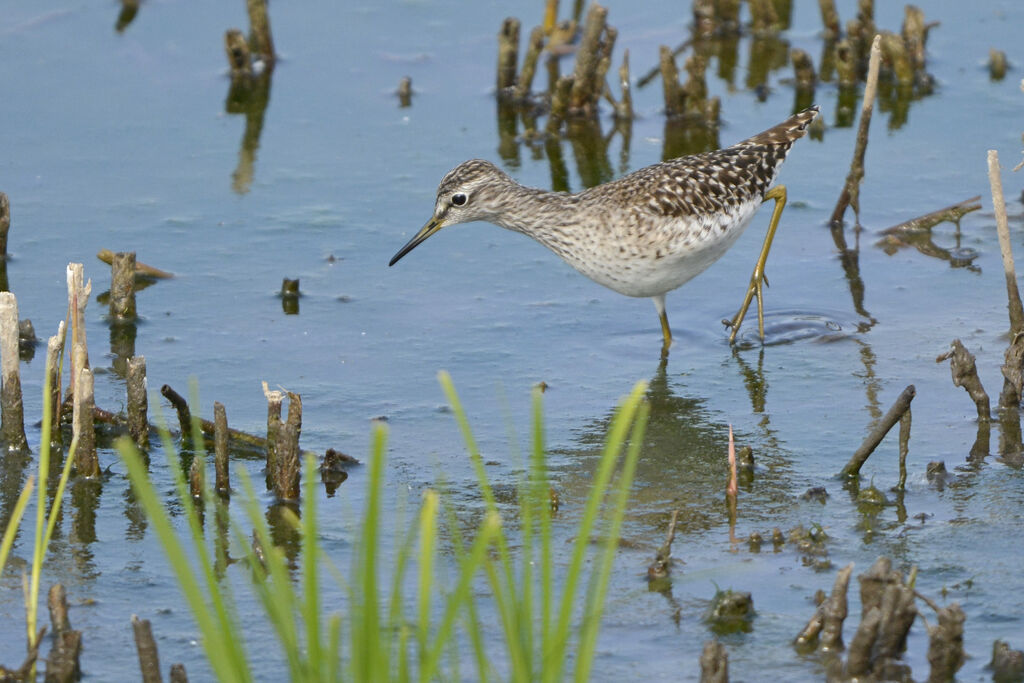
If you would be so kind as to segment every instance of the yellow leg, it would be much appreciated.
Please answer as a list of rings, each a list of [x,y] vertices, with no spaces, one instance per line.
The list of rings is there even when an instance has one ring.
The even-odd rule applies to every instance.
[[[774,209],[760,255],[753,271],[748,289],[742,305],[730,324],[731,330],[729,341],[733,343],[753,297],[757,297],[759,333],[763,343],[764,339],[764,319],[762,297],[762,288],[765,278],[764,274],[766,262],[780,218],[787,200],[786,189],[784,185],[778,185],[769,190],[765,196],[765,200],[774,199],[775,203]]]
[[[667,355],[670,346],[672,342],[672,334],[669,325],[665,308],[665,294],[652,297],[657,311],[659,315],[663,337],[663,344],[662,353],[663,357]]]

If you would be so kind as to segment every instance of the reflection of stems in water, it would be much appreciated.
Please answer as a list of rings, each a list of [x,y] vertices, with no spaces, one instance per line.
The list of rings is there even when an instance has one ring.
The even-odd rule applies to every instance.
[[[600,128],[600,123],[597,118],[583,117],[576,117],[569,120],[567,128],[567,135],[571,144],[579,175],[584,188],[593,187],[611,180],[613,175],[610,163],[607,156],[607,145]]]
[[[877,322],[864,306],[865,286],[859,271],[859,244],[852,249],[848,248],[842,224],[831,224],[830,228],[833,239],[839,254],[840,261],[851,292],[853,306],[857,313],[868,320],[864,328],[869,329]],[[854,239],[859,241],[859,232]]]
[[[715,683],[728,681],[728,655],[725,647],[719,640],[708,640],[704,645],[700,659],[701,675],[700,680]]]
[[[245,113],[246,124],[239,152],[238,165],[232,175],[232,189],[239,194],[246,194],[252,185],[254,163],[259,145],[265,112],[269,101],[272,71],[268,69],[253,78],[236,79],[232,81],[225,106],[225,111],[230,114]]]
[[[910,405],[916,393],[914,385],[909,385],[900,395],[878,425],[871,432],[841,471],[839,476],[848,477],[856,477],[864,463],[879,444],[884,437],[896,423],[900,421],[904,414],[910,412]],[[901,452],[903,448],[902,439],[903,429],[901,426]]]
[[[872,44],[868,75],[865,87],[861,112],[861,119],[857,135],[854,154],[850,170],[830,221],[832,226],[841,226],[847,206],[853,206],[856,219],[859,225],[859,185],[864,173],[864,159],[868,137],[868,133],[877,86],[881,52],[879,45],[881,40],[877,35]]]

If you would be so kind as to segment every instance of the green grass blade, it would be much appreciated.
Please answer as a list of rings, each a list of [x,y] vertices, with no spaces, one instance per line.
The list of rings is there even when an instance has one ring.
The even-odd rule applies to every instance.
[[[252,675],[246,659],[230,656],[235,647],[229,642],[241,636],[234,628],[224,630],[217,616],[208,606],[199,583],[196,579],[182,543],[175,532],[173,525],[148,477],[148,473],[135,444],[123,436],[117,441],[117,446],[138,499],[151,522],[200,630],[203,646],[212,669],[221,681],[251,681]]]
[[[0,542],[0,574],[2,574],[8,555],[13,544],[22,518],[34,487],[35,477],[30,474],[17,500],[13,509],[2,539]]]
[[[357,581],[352,595],[351,607],[354,611],[354,627],[352,631],[352,647],[353,677],[357,680],[382,680],[388,676],[389,662],[383,659],[384,650],[380,643],[382,636],[379,617],[379,591],[377,581],[377,555],[379,548],[379,537],[387,430],[385,426],[378,423],[373,426],[368,478],[368,493],[354,572]]]
[[[418,594],[418,619],[417,640],[419,649],[420,681],[426,681],[423,664],[428,652],[428,640],[430,632],[430,599],[434,588],[434,558],[437,532],[438,494],[428,489],[424,494],[419,523]]]
[[[421,669],[420,678],[433,680],[439,676],[438,667],[445,647],[452,636],[455,621],[463,604],[470,600],[473,581],[480,567],[490,564],[487,560],[487,551],[501,533],[501,522],[497,514],[492,512],[487,514],[461,567],[455,589],[448,597],[443,616],[437,630],[435,639]]]
[[[545,672],[546,680],[561,680],[568,648],[569,632],[577,591],[581,578],[584,561],[600,506],[612,476],[617,459],[646,387],[645,383],[640,382],[618,408],[609,428],[605,446],[577,532],[569,567],[566,573],[566,578],[556,626],[549,644],[550,649],[545,653],[545,662],[549,667]]]
[[[530,483],[532,503],[537,506],[539,516],[541,545],[539,562],[541,575],[540,580],[541,601],[540,610],[540,642],[542,650],[541,671],[544,667],[543,656],[543,649],[550,640],[552,625],[553,584],[554,578],[551,547],[552,534],[551,517],[550,486],[546,468],[542,393],[539,389],[534,391],[532,421],[533,425],[532,452],[530,467]],[[542,675],[538,670],[537,675]]]
[[[515,610],[510,608],[516,593],[516,586],[513,568],[507,540],[502,532],[495,537],[501,566],[503,582],[491,582],[497,599],[500,595],[505,608],[502,613],[502,621],[509,650],[511,671],[523,673],[529,671],[529,663],[525,660],[521,640],[522,631]],[[462,433],[477,479],[489,513],[498,514],[496,499],[488,479],[481,454],[450,376],[446,371],[438,372],[438,379],[452,408],[454,415]]]
[[[246,549],[247,560],[253,572],[253,587],[262,603],[287,659],[292,679],[301,676],[302,666],[298,633],[294,614],[298,601],[288,571],[286,558],[281,550],[273,542],[265,517],[261,514],[252,482],[244,468],[240,467],[236,470],[245,495],[244,509],[257,539],[264,552],[264,565],[256,556],[249,539],[241,527],[233,523],[237,540],[240,546]]]
[[[612,567],[617,548],[626,506],[633,480],[650,408],[648,403],[642,402],[637,411],[630,437],[630,441],[619,478],[613,509],[609,516],[609,522],[603,549],[594,576],[594,590],[589,593],[577,650],[575,680],[579,683],[589,680],[598,633]]]
[[[302,617],[307,628],[306,641],[310,680],[324,667],[322,645],[320,640],[319,575],[318,577],[319,549],[317,527],[317,514],[315,481],[314,477],[315,465],[312,455],[305,458],[303,514],[302,519],[302,549],[304,576],[304,603]]]

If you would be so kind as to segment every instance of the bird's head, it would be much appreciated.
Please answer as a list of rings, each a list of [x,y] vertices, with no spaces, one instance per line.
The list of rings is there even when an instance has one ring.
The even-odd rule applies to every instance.
[[[500,208],[502,196],[513,180],[489,161],[474,159],[462,163],[447,174],[438,186],[434,211],[431,218],[406,245],[401,248],[389,262],[392,266],[413,249],[442,228],[451,225],[476,221],[492,221]]]

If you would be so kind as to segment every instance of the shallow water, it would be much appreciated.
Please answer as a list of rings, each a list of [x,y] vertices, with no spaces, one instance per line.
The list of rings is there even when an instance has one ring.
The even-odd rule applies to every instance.
[[[13,204],[8,283],[42,339],[65,314],[64,266],[81,260],[97,295],[109,286],[108,268],[93,258],[99,249],[135,250],[140,260],[177,274],[141,292],[135,352],[147,357],[150,386],[200,384],[204,416],[221,400],[233,427],[259,433],[266,421],[261,379],[303,395],[303,447],[365,456],[371,418],[385,417],[390,427],[388,484],[395,507],[444,478],[457,501],[471,511],[477,499],[462,442],[436,381],[437,370],[451,370],[497,487],[510,488],[522,467],[506,437],[511,422],[526,444],[530,387],[543,380],[551,460],[562,505],[558,535],[571,535],[611,413],[636,380],[648,380],[651,415],[594,669],[608,679],[629,675],[697,679],[700,647],[711,635],[701,617],[717,586],[752,591],[757,615],[751,632],[724,637],[734,680],[821,678],[815,658],[800,658],[788,645],[811,614],[813,591],[831,586],[835,568],[856,562],[855,576],[885,553],[903,570],[918,567],[917,590],[941,603],[958,600],[967,614],[965,680],[982,678],[995,637],[1024,647],[1020,571],[1022,472],[1000,459],[997,427],[984,462],[966,463],[976,436],[975,407],[935,359],[958,336],[977,357],[982,381],[996,400],[1007,326],[1003,278],[985,167],[985,150],[1000,151],[1014,248],[1022,249],[1021,177],[1009,173],[1021,150],[1019,70],[994,83],[985,67],[989,46],[1006,50],[1011,64],[1024,64],[1019,38],[1024,6],[1010,0],[977,4],[919,3],[934,27],[928,42],[928,70],[937,80],[935,92],[903,109],[883,101],[875,114],[861,193],[861,232],[844,231],[849,247],[859,246],[857,277],[842,264],[827,222],[848,168],[856,129],[843,126],[835,84],[818,85],[826,133],[797,143],[781,174],[790,198],[768,267],[765,347],[756,341],[752,314],[734,350],[720,324],[739,305],[769,217],[765,210],[721,262],[667,299],[677,343],[662,366],[658,321],[650,302],[623,298],[584,279],[529,239],[481,224],[446,229],[389,270],[386,262],[431,213],[437,180],[466,157],[492,158],[523,184],[574,191],[662,159],[665,133],[660,84],[633,90],[638,115],[627,148],[616,134],[606,153],[562,141],[563,175],[540,149],[500,139],[493,95],[495,32],[509,11],[531,26],[538,8],[455,2],[355,3],[271,7],[278,64],[251,174],[238,174],[246,117],[227,114],[222,31],[245,22],[242,5],[146,2],[122,34],[113,30],[119,8],[112,6],[7,7],[0,30],[4,105],[0,186]],[[163,664],[184,660],[194,681],[209,678],[193,626],[152,533],[130,497],[123,467],[114,452],[102,451],[102,494],[77,483],[48,557],[43,586],[61,580],[68,587],[72,625],[85,631],[85,677],[113,681],[136,675],[129,615],[152,618]],[[723,467],[729,424],[758,461],[754,480],[741,490],[736,535],[821,524],[833,569],[818,572],[790,547],[756,553],[729,540]],[[784,119],[794,108],[789,66],[771,71],[764,101],[747,84],[751,40],[742,39],[731,83],[709,74],[710,91],[722,98],[721,144],[729,144]],[[896,496],[896,443],[891,435],[864,467],[862,482],[882,489],[894,504],[864,512],[834,476],[904,387],[916,385],[907,491]],[[658,45],[685,42],[690,14],[672,2],[609,3],[609,22],[620,30],[615,61],[629,47],[634,79],[657,63]],[[975,249],[974,270],[908,248],[889,254],[874,246],[879,229],[980,194],[983,210],[932,230],[938,246]],[[20,568],[32,550],[26,526],[0,589],[0,662],[13,667],[24,654]],[[358,467],[335,496],[321,501],[324,546],[338,565],[346,565],[366,473]],[[124,391],[104,309],[94,298],[86,314],[98,405],[118,410]],[[671,594],[650,592],[644,576],[674,508],[681,513]],[[821,61],[820,21],[816,2],[798,2],[785,40]],[[37,444],[43,356],[22,364],[30,440]],[[0,521],[4,521],[31,463],[8,456],[0,480]],[[270,680],[282,665],[266,628],[254,619],[248,648]],[[919,678],[925,677],[927,637],[918,621],[905,656]],[[298,315],[285,315],[276,293],[284,276],[302,280]],[[955,477],[941,490],[926,483],[925,464],[942,459]],[[903,5],[878,2],[877,26],[898,31]],[[408,74],[416,91],[411,108],[400,108],[392,90]],[[169,472],[158,454],[152,471],[159,490],[172,497]],[[799,497],[813,485],[829,490],[825,505]],[[239,611],[256,614],[256,602],[239,592]],[[839,2],[844,22],[855,3]]]

